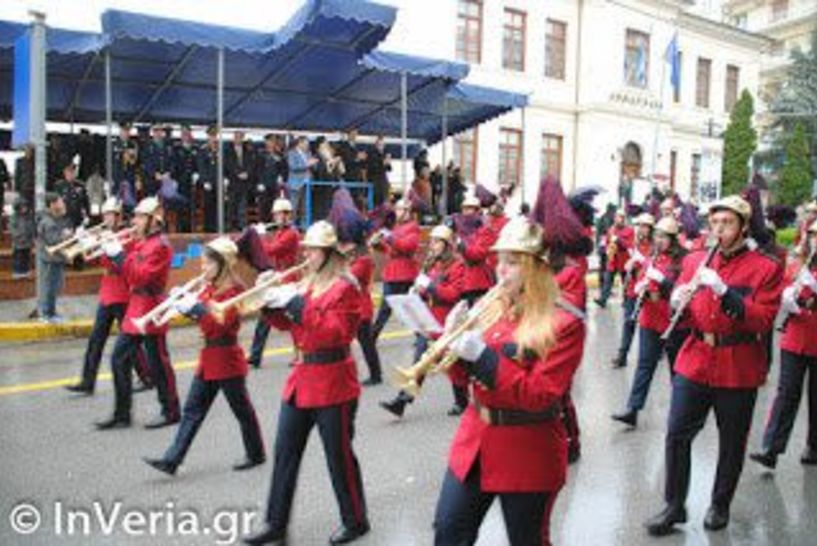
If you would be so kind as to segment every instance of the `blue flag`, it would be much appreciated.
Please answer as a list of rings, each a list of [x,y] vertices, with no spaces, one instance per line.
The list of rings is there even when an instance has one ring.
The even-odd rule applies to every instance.
[[[676,93],[679,91],[680,87],[681,69],[680,60],[680,53],[678,49],[678,36],[676,31],[666,49],[665,56],[665,61],[669,63],[671,68],[670,75],[670,81]]]

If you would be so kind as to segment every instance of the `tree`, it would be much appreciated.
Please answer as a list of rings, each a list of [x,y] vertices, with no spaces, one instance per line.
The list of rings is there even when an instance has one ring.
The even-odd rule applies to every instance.
[[[804,202],[811,196],[812,186],[812,173],[809,150],[809,145],[803,123],[797,123],[786,145],[786,155],[782,170],[779,177],[777,199],[779,203],[791,206],[796,206]]]
[[[735,104],[730,114],[730,121],[724,133],[724,144],[722,168],[722,196],[737,193],[745,186],[749,179],[750,169],[749,162],[756,148],[757,142],[757,133],[752,124],[752,119],[754,112],[753,99],[750,93],[744,89],[739,99]]]

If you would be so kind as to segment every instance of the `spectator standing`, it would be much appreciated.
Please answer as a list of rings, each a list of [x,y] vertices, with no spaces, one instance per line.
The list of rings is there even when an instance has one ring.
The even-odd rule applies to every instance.
[[[47,250],[48,247],[58,244],[72,235],[71,221],[66,214],[65,202],[58,193],[48,192],[45,197],[46,209],[40,217],[37,226],[37,276],[39,300],[38,305],[38,313],[41,321],[52,323],[59,322],[63,319],[56,313],[56,300],[63,286],[64,268],[65,262],[61,253],[50,254]]]
[[[75,228],[87,223],[86,220],[91,216],[90,206],[90,202],[87,191],[84,184],[76,178],[76,166],[69,162],[62,168],[63,179],[56,183],[54,191],[61,197],[64,203],[67,215],[70,221],[71,225]]]

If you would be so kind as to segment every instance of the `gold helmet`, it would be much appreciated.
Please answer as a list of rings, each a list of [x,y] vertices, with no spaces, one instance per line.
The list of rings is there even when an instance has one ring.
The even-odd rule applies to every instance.
[[[238,257],[238,248],[235,242],[227,236],[222,236],[214,239],[206,244],[206,248],[222,257],[227,266],[232,267],[237,263]]]
[[[101,214],[112,213],[121,214],[122,210],[122,206],[120,202],[114,197],[109,197],[103,202],[101,209]]]
[[[751,206],[748,201],[737,195],[732,195],[722,198],[712,204],[709,209],[709,214],[723,210],[728,210],[733,212],[741,218],[744,224],[748,224],[751,216]]]
[[[656,225],[655,224],[655,229],[664,233],[668,235],[675,236],[679,234],[680,229],[677,221],[672,217],[667,216],[658,221]]]
[[[808,213],[817,213],[817,201],[813,200],[806,205],[805,210]]]
[[[653,215],[649,213],[642,213],[638,216],[637,216],[634,222],[635,225],[646,225],[651,227],[655,226],[655,219]]]
[[[471,190],[465,194],[461,207],[471,207],[479,209],[481,206],[480,200],[478,198],[475,191]]]
[[[454,234],[453,230],[449,227],[445,225],[437,225],[431,230],[430,234],[430,238],[442,240],[449,244],[453,242]]]
[[[817,234],[817,220],[811,223],[811,224],[808,228],[808,232],[812,234]]]
[[[284,197],[280,197],[274,201],[273,206],[272,213],[286,212],[293,212],[293,205],[288,199]]]
[[[148,197],[141,200],[135,208],[134,210],[134,214],[140,214],[157,217],[157,218],[161,219],[163,213],[161,204],[157,197]]]
[[[519,216],[508,221],[501,231],[497,241],[490,250],[497,252],[503,251],[524,253],[536,256],[542,255],[543,251],[543,232],[542,227],[523,216]]]
[[[338,243],[338,239],[336,231],[332,224],[325,220],[321,220],[309,227],[302,241],[302,246],[310,248],[320,248],[335,249]]]

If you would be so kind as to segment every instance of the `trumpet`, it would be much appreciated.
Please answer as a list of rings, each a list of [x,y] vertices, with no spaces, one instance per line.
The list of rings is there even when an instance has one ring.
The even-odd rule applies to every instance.
[[[300,264],[280,272],[277,272],[268,278],[259,282],[253,287],[231,298],[221,302],[216,302],[211,305],[211,311],[217,317],[223,317],[226,311],[230,308],[241,305],[241,312],[249,312],[255,309],[244,309],[243,302],[251,298],[258,296],[270,288],[282,284],[284,279],[293,275],[297,274],[306,269],[308,262],[304,262]]]
[[[135,226],[120,229],[117,231],[107,230],[99,234],[96,234],[93,239],[84,244],[77,244],[68,249],[64,250],[63,252],[69,260],[72,260],[77,256],[81,254],[85,261],[91,261],[105,254],[102,248],[106,243],[118,238],[122,244],[126,244],[132,240],[136,230]]]
[[[710,248],[704,260],[700,264],[694,274],[689,284],[691,287],[688,297],[683,300],[675,310],[671,318],[670,323],[661,336],[661,339],[665,341],[669,339],[670,336],[677,326],[686,309],[700,286],[700,272],[710,264],[720,246],[720,241],[718,239]]]
[[[174,304],[189,294],[198,294],[203,290],[206,279],[206,275],[202,274],[190,280],[177,290],[172,290],[167,298],[160,304],[144,315],[133,320],[134,324],[139,331],[143,333],[145,332],[149,323],[152,323],[157,326],[162,326],[168,322],[175,314],[172,313]]]
[[[397,383],[398,388],[415,397],[419,392],[422,380],[426,375],[447,370],[457,359],[456,354],[448,350],[452,343],[479,322],[493,323],[501,317],[502,313],[498,313],[492,308],[494,303],[506,293],[504,283],[498,283],[480,299],[469,312],[466,319],[450,332],[445,333],[430,345],[415,364],[408,368],[396,367]]]
[[[105,228],[105,224],[99,224],[82,232],[76,233],[69,238],[61,242],[46,248],[46,251],[51,255],[52,255],[79,244],[84,237],[90,236],[94,236],[97,232],[101,231]]]

